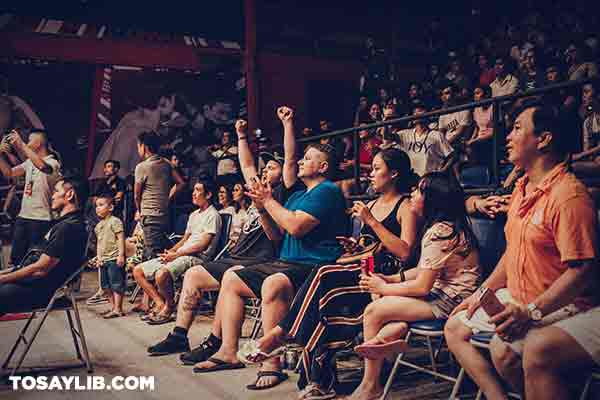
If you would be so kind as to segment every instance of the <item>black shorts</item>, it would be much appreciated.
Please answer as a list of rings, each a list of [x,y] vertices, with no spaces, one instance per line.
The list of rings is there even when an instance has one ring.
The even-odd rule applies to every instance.
[[[314,267],[313,265],[291,263],[277,260],[275,261],[262,263],[254,265],[234,271],[238,276],[252,291],[257,298],[261,298],[261,289],[264,282],[269,276],[278,273],[282,273],[289,279],[293,286],[296,293],[310,274]]]
[[[46,308],[53,293],[46,290],[42,290],[39,285],[30,285],[22,283],[9,283],[7,284],[0,284],[0,316],[7,313],[21,312],[25,312],[40,308]]]
[[[252,266],[258,264],[268,262],[268,260],[255,258],[241,258],[230,257],[208,262],[202,265],[203,268],[216,280],[220,283],[222,280],[224,275],[227,270],[234,266],[240,265],[244,267]]]

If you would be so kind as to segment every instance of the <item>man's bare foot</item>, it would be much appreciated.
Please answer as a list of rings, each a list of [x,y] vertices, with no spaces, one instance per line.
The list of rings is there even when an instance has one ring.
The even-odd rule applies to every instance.
[[[265,375],[258,377],[253,386],[258,390],[260,390],[260,388],[273,387],[277,385],[282,381],[282,377],[275,375]],[[282,368],[281,367],[279,358],[276,358],[262,364],[259,370],[261,372],[281,372]]]
[[[167,304],[163,304],[165,305],[158,310],[155,314],[158,317],[168,317],[172,314],[173,310],[174,309],[170,308]]]
[[[223,361],[223,362],[231,364],[235,364],[239,363],[235,353],[231,354],[227,354],[227,353],[220,350],[211,357],[211,358]],[[210,369],[216,367],[218,364],[210,360],[203,361],[195,364],[195,368],[201,370]]]

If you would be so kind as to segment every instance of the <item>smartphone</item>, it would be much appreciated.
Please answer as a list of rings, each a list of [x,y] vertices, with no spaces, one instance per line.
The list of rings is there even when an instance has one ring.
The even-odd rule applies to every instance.
[[[480,305],[487,314],[492,317],[503,311],[505,307],[500,301],[493,291],[486,287],[479,297]]]

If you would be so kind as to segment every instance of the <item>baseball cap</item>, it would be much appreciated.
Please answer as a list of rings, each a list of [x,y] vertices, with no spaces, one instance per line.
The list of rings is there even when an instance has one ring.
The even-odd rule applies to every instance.
[[[276,153],[265,152],[261,152],[260,155],[264,162],[267,163],[272,160],[278,163],[283,166],[284,162],[284,158],[279,155]]]

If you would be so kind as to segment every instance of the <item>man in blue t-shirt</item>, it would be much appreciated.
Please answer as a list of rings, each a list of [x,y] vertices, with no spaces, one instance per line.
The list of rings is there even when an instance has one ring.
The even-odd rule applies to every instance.
[[[311,145],[298,163],[298,177],[307,188],[293,194],[283,206],[274,199],[270,185],[261,183],[257,178],[252,182],[249,194],[261,215],[261,224],[270,240],[283,242],[279,260],[227,271],[223,279],[217,307],[222,319],[222,344],[217,353],[204,362],[198,364],[194,372],[206,372],[244,367],[237,358],[239,335],[244,316],[244,297],[262,298],[262,309],[263,329],[267,331],[275,326],[285,315],[297,290],[309,275],[314,266],[334,262],[343,252],[335,237],[347,234],[347,217],[345,213],[345,201],[341,190],[326,178],[331,168],[336,165],[333,147],[326,145]],[[281,371],[278,358],[264,362],[255,383],[246,387],[253,391],[275,386],[287,378]]]

